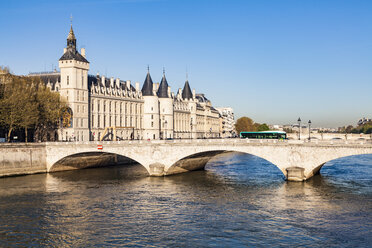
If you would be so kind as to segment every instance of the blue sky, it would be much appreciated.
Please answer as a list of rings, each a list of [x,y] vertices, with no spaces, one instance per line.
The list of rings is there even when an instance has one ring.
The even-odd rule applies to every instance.
[[[205,0],[109,0],[105,1],[91,0],[37,1],[1,0],[1,12],[0,65],[7,66],[16,74],[26,74],[30,72],[49,70],[56,66],[65,46],[70,24],[70,15],[73,14],[73,25],[79,48],[85,46],[92,74],[98,73],[143,84],[148,64],[154,81],[160,82],[164,66],[168,82],[174,92],[183,87],[187,67],[191,87],[206,95],[214,106],[230,106],[234,108],[236,117],[247,116],[260,123],[279,124],[295,123],[298,117],[305,121],[311,119],[313,126],[335,127],[355,123],[359,117],[372,117],[372,1],[344,0],[258,0],[254,1],[224,0],[209,1]]]

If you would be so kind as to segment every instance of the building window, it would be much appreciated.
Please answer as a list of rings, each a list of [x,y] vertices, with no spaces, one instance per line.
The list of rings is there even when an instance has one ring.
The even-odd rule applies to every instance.
[[[79,97],[80,93],[81,92],[77,91],[77,101],[79,101]]]
[[[151,126],[152,128],[154,123],[152,122],[151,122]]]
[[[67,85],[69,85],[69,76],[67,76]]]
[[[153,120],[153,115],[151,115],[151,119]]]
[[[92,117],[91,121],[92,119],[91,124],[92,122],[91,126],[94,127],[94,115],[92,115]]]
[[[80,107],[81,106],[77,105],[77,110],[78,114],[80,111]]]
[[[105,100],[103,104],[104,110],[102,111],[106,112],[106,102]]]
[[[100,110],[100,101],[98,100],[97,105],[97,109],[99,113]]]
[[[81,127],[84,127],[84,119],[82,117],[81,122]]]
[[[98,115],[97,118],[97,127],[100,128],[100,115]]]

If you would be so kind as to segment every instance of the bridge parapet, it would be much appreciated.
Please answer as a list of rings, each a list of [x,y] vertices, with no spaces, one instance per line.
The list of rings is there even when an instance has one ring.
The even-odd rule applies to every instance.
[[[48,142],[44,143],[48,146],[61,145],[73,144],[78,145],[99,145],[104,144],[108,145],[115,144],[123,145],[128,144],[147,144],[186,144],[219,144],[223,143],[232,144],[283,144],[308,145],[310,144],[323,145],[343,145],[341,144],[350,145],[372,145],[372,139],[360,140],[310,140],[312,141],[304,140],[286,140],[264,139],[179,139],[181,140],[176,139],[172,140],[138,140],[116,141],[92,141],[58,142]],[[0,145],[6,144],[8,143],[0,143]]]

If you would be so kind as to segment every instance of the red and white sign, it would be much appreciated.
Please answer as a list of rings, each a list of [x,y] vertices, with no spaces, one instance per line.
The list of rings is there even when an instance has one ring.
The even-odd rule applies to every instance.
[[[103,149],[103,145],[97,145],[97,149],[100,150],[102,150]]]

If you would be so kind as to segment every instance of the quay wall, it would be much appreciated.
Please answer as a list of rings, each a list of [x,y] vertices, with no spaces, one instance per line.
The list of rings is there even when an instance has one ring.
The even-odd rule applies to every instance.
[[[0,145],[0,177],[18,175],[39,173],[43,173],[47,172],[46,159],[46,153],[45,144],[38,144],[32,143],[28,144],[22,143],[5,143]]]

